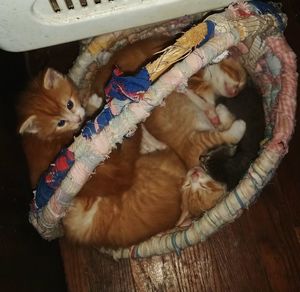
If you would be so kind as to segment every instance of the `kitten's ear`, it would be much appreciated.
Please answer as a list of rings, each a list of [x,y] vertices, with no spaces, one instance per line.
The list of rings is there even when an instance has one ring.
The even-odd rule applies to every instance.
[[[64,78],[63,74],[62,74],[55,70],[51,68],[48,68],[45,73],[44,75],[43,84],[44,88],[47,89],[47,90],[56,88],[61,80],[65,79]]]
[[[28,133],[36,133],[38,132],[38,128],[35,121],[36,121],[36,117],[35,115],[31,115],[28,119],[24,121],[19,130],[20,135],[21,134]]]

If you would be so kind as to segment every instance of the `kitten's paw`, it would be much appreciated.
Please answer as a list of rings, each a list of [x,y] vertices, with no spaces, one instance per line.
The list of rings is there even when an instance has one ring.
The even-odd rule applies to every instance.
[[[92,94],[88,100],[87,104],[85,108],[86,114],[88,116],[92,116],[101,106],[103,102],[103,99],[100,97],[95,93],[93,95]]]
[[[220,122],[220,124],[218,128],[220,130],[225,130],[230,128],[235,119],[234,115],[229,111],[225,105],[221,104],[218,104],[216,108],[216,112],[219,118]]]
[[[214,127],[218,128],[221,125],[219,117],[216,111],[215,107],[210,107],[212,108],[207,108],[209,109],[205,111],[205,113],[208,118]]]
[[[229,130],[225,131],[227,139],[227,142],[235,144],[239,142],[241,140],[245,133],[246,129],[246,123],[242,120],[235,120]]]
[[[142,126],[142,138],[140,148],[140,153],[143,154],[149,153],[152,152],[159,150],[163,150],[168,148],[168,146],[164,143],[158,140],[152,135],[149,132],[143,124]]]
[[[89,98],[88,105],[95,107],[97,109],[99,109],[101,106],[103,101],[104,100],[95,93]]]

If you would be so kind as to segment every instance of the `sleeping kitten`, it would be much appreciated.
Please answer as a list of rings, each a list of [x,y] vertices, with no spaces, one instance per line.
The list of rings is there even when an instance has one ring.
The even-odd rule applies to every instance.
[[[205,170],[200,166],[196,166],[189,170],[187,174],[184,182],[181,188],[182,196],[182,200],[181,209],[182,211],[181,216],[176,225],[182,227],[190,224],[190,219],[192,219],[200,216],[206,211],[210,209],[215,206],[217,202],[223,198],[227,191],[226,185],[215,180],[207,174]]]
[[[188,87],[201,97],[207,102],[214,105],[216,100],[218,96],[222,96],[230,98],[236,96],[244,87],[246,83],[247,79],[247,75],[245,70],[239,62],[235,58],[231,57],[227,57],[220,62],[216,64],[212,64],[207,66],[203,69],[199,71],[190,78],[188,82]]]
[[[215,179],[226,184],[228,189],[231,190],[237,185],[239,181],[248,169],[251,163],[258,155],[260,144],[264,137],[265,123],[263,106],[261,97],[253,86],[249,86],[242,91],[236,98],[232,99],[220,98],[217,103],[225,105],[234,116],[234,118],[242,119],[247,123],[247,128],[244,136],[237,146],[232,146],[224,145],[209,152],[202,160],[208,173]]]
[[[183,93],[175,91],[166,98],[165,106],[155,108],[150,116],[144,123],[146,128],[150,134],[160,141],[163,142],[173,149],[185,163],[188,168],[198,165],[200,155],[204,153],[198,144],[203,138],[202,131],[206,131],[207,137],[218,136],[223,132],[215,132],[215,128],[210,119],[211,119],[207,113],[215,111],[215,100],[220,93],[224,94],[229,97],[231,97],[242,89],[246,81],[246,75],[245,71],[239,63],[232,58],[224,60],[217,64],[208,66],[191,77],[188,83],[188,88]],[[245,124],[242,120],[235,122],[235,126],[244,132]],[[238,141],[233,141],[223,138],[219,140],[219,145],[226,143],[237,143]],[[228,124],[220,123],[226,127],[222,129],[228,128]],[[225,110],[220,110],[219,116]]]
[[[19,132],[22,136],[22,143],[27,159],[32,187],[34,187],[43,171],[47,169],[49,164],[54,158],[63,146],[71,142],[74,134],[79,128],[83,120],[85,112],[78,99],[78,93],[76,88],[69,79],[53,69],[49,68],[42,72],[32,81],[24,92],[19,102],[17,110],[19,117]]]
[[[181,212],[180,206],[181,202],[180,188],[186,172],[185,168],[175,153],[169,150],[164,150],[150,153],[140,156],[135,164],[132,182],[128,189],[118,189],[119,177],[110,178],[110,188],[103,188],[103,183],[108,186],[106,169],[110,167],[100,165],[97,169],[95,175],[86,184],[73,201],[73,205],[63,220],[66,235],[70,240],[78,242],[82,244],[117,248],[118,247],[126,247],[140,242],[156,234],[167,230],[175,226]],[[119,190],[118,194],[113,190]],[[89,184],[93,185],[92,189]]]

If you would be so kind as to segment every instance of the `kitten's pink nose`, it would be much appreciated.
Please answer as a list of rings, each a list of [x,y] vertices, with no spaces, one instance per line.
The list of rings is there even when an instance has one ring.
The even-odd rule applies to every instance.
[[[237,85],[232,86],[228,86],[228,85],[225,81],[225,89],[228,97],[233,97],[237,95],[238,93],[239,86]]]
[[[232,93],[233,95],[237,95],[238,94],[238,90],[239,86],[237,85],[236,85],[232,87]]]
[[[199,167],[195,167],[192,172],[191,175],[192,182],[193,181],[199,180],[198,179],[202,174],[202,169]]]

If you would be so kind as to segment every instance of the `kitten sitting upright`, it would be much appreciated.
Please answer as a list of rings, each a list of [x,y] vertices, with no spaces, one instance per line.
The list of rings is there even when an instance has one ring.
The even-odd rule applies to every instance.
[[[49,164],[55,157],[62,147],[70,143],[74,134],[79,128],[83,120],[85,112],[78,98],[78,93],[76,88],[70,79],[53,69],[49,68],[37,76],[29,85],[22,95],[17,109],[19,116],[19,133],[22,134],[22,143],[27,159],[30,174],[31,186],[35,186],[42,172],[47,169]]]
[[[40,176],[48,167],[49,163],[52,162],[62,147],[71,143],[72,139],[82,122],[85,114],[86,109],[91,116],[100,105],[97,100],[93,100],[94,96],[85,98],[85,108],[82,107],[77,88],[71,80],[67,77],[53,69],[48,68],[31,81],[28,87],[24,92],[19,102],[17,111],[19,116],[19,121],[20,125],[18,130],[22,137],[22,143],[27,159],[30,174],[31,186],[35,187]],[[159,37],[157,36],[129,45],[125,51],[125,58],[120,57],[120,65],[125,67],[126,71],[133,72],[157,51],[162,49],[169,40],[169,37]],[[111,74],[111,71],[115,64],[114,58],[106,65],[96,75],[93,87],[98,94],[102,95],[104,85]],[[132,51],[133,57],[126,57],[126,50]],[[129,64],[135,63],[133,67]]]

